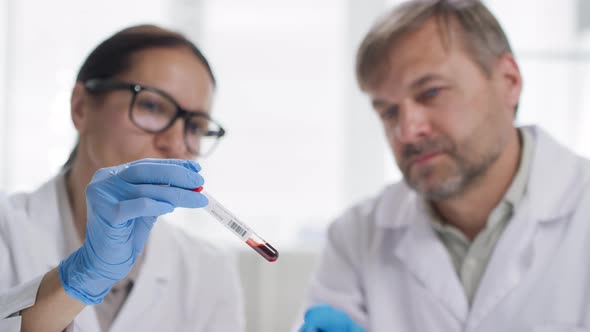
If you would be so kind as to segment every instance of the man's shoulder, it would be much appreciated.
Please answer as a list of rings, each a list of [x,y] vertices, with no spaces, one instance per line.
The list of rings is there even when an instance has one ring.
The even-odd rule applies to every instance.
[[[417,195],[412,189],[410,189],[404,181],[400,181],[388,185],[381,190],[377,195],[359,202],[348,209],[329,227],[332,229],[346,228],[354,232],[375,232],[380,226],[395,225],[398,221],[398,216],[399,212],[405,210],[409,204],[413,204]]]
[[[542,211],[541,215],[553,215],[571,211],[583,199],[590,193],[590,161],[586,158],[581,156],[562,144],[539,128],[535,128],[536,142],[535,154],[531,167],[527,190],[532,202],[538,210]]]

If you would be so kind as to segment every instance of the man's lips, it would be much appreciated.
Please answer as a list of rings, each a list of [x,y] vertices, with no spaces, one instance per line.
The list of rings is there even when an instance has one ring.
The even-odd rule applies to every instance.
[[[429,162],[442,153],[439,152],[426,152],[428,153],[423,153],[415,156],[409,159],[408,164],[410,166],[414,164],[422,165],[427,163]]]

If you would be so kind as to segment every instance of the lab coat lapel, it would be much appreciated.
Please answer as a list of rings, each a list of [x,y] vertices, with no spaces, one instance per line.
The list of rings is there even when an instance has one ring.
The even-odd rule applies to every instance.
[[[167,235],[162,232],[165,229],[159,229],[158,224],[164,222],[164,220],[159,220],[152,231],[144,253],[144,260],[143,265],[140,270],[135,284],[129,296],[114,321],[110,330],[112,332],[125,332],[137,329],[139,323],[144,315],[149,315],[149,311],[157,307],[158,301],[162,296],[170,279],[170,274],[173,269],[172,264],[173,257],[169,257],[169,253],[165,245],[166,241],[162,238]]]
[[[29,215],[29,219],[38,224],[38,231],[39,241],[37,242],[36,251],[31,251],[31,255],[29,259],[31,266],[39,266],[44,272],[55,267],[59,261],[71,253],[70,243],[71,229],[73,225],[67,225],[59,209],[59,200],[58,187],[59,181],[63,181],[63,175],[60,174],[43,185],[40,188],[30,195],[28,201],[22,203],[27,205],[26,211]],[[42,243],[44,247],[37,246]]]
[[[564,228],[566,218],[574,209],[583,186],[574,184],[578,181],[584,181],[577,157],[559,145],[539,129],[535,129],[536,147],[526,194],[497,244],[475,297],[470,317],[468,323],[468,327],[475,327],[534,270],[540,269],[552,258],[552,254],[559,243],[560,235]]]
[[[102,332],[99,324],[97,318],[96,312],[93,306],[88,306],[82,310],[80,314],[76,317],[73,323],[73,330],[66,330],[66,332]]]
[[[406,216],[398,216],[407,220],[404,230],[397,229],[405,232],[401,237],[399,242],[394,251],[396,256],[419,283],[460,321],[465,321],[468,311],[468,304],[462,287],[454,269],[449,255],[435,233],[430,223],[430,219],[422,202],[417,195],[411,193],[412,197],[410,205],[412,208],[406,209]]]
[[[31,215],[31,220],[41,223],[44,231],[50,234],[48,237],[52,241],[49,251],[44,251],[44,255],[36,255],[47,260],[45,266],[47,270],[55,267],[61,259],[65,258],[78,248],[81,244],[76,232],[74,225],[68,198],[65,194],[65,173],[60,173],[32,194],[29,204],[29,212]],[[80,313],[66,331],[79,332],[101,332],[94,307],[88,306],[80,312]],[[55,255],[49,252],[56,250]]]
[[[535,224],[530,222],[530,202],[523,201],[520,208],[512,219],[498,242],[486,269],[474,298],[468,324],[470,328],[476,326],[502,300],[515,288],[530,269],[534,259],[538,258],[536,251],[540,248],[534,248],[532,239],[536,229]]]

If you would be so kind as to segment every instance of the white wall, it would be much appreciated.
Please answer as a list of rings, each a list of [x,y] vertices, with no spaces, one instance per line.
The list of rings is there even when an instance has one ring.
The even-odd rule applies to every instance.
[[[12,26],[9,13],[10,13],[9,2],[8,0],[0,0],[0,22],[4,22],[4,24],[0,24],[0,51],[0,77],[0,156],[5,157],[7,156],[6,149],[8,142],[8,135],[6,134],[8,121],[8,112],[6,111],[8,106],[8,84],[9,80],[8,67],[10,53],[3,50],[8,50],[10,34],[10,27]],[[9,163],[1,161],[0,164],[0,188],[5,188],[2,185],[6,183],[5,179]]]

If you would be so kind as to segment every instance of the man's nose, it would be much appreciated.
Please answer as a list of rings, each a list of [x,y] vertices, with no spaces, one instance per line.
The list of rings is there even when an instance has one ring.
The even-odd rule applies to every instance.
[[[422,140],[422,139],[430,134],[431,129],[430,120],[428,116],[428,111],[422,106],[418,104],[409,102],[411,103],[399,107],[399,118],[393,130],[394,137],[400,144],[407,144]]]

